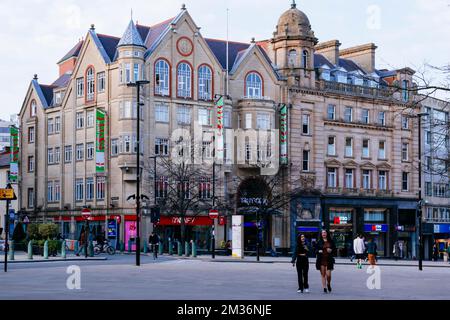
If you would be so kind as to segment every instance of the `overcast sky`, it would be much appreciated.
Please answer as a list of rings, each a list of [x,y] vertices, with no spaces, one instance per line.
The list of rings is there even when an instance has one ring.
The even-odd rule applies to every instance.
[[[0,118],[9,119],[10,114],[18,113],[33,75],[38,74],[40,84],[50,84],[59,76],[56,63],[79,39],[84,37],[93,22],[98,33],[121,36],[129,22],[132,8],[134,17],[140,24],[151,25],[176,15],[184,2],[204,37],[226,38],[226,8],[230,8],[230,40],[249,42],[253,36],[258,40],[270,38],[281,14],[290,7],[291,0],[126,0],[0,0],[0,98]],[[297,0],[297,7],[308,15],[316,36],[321,41],[337,39],[342,43],[341,48],[372,42],[377,45],[377,68],[421,67],[425,62],[438,66],[448,65],[450,61],[450,0]]]

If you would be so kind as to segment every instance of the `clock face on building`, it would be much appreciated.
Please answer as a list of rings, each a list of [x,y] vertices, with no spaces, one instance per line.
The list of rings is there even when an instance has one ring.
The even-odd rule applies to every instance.
[[[193,50],[193,46],[192,42],[189,38],[185,37],[181,37],[178,41],[177,44],[177,48],[179,53],[184,56],[189,56],[192,54]]]

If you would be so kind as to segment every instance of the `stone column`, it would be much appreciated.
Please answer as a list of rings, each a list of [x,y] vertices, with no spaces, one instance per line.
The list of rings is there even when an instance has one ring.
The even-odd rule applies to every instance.
[[[244,216],[240,215],[233,215],[232,218],[232,255],[234,258],[238,258],[243,259],[244,257]]]

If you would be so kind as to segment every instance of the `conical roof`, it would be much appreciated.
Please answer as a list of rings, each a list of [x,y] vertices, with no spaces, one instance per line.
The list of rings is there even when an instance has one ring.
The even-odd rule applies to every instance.
[[[137,29],[133,21],[134,20],[130,20],[129,24],[121,39],[118,44],[118,47],[123,46],[140,46],[145,47],[145,46]]]

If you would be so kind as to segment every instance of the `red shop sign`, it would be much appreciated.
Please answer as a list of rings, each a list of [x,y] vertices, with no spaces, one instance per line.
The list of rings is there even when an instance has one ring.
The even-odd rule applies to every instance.
[[[200,216],[198,217],[185,217],[185,224],[189,226],[208,226],[213,224],[213,220],[210,219],[209,216]],[[176,216],[161,216],[158,225],[181,225],[181,218]]]

